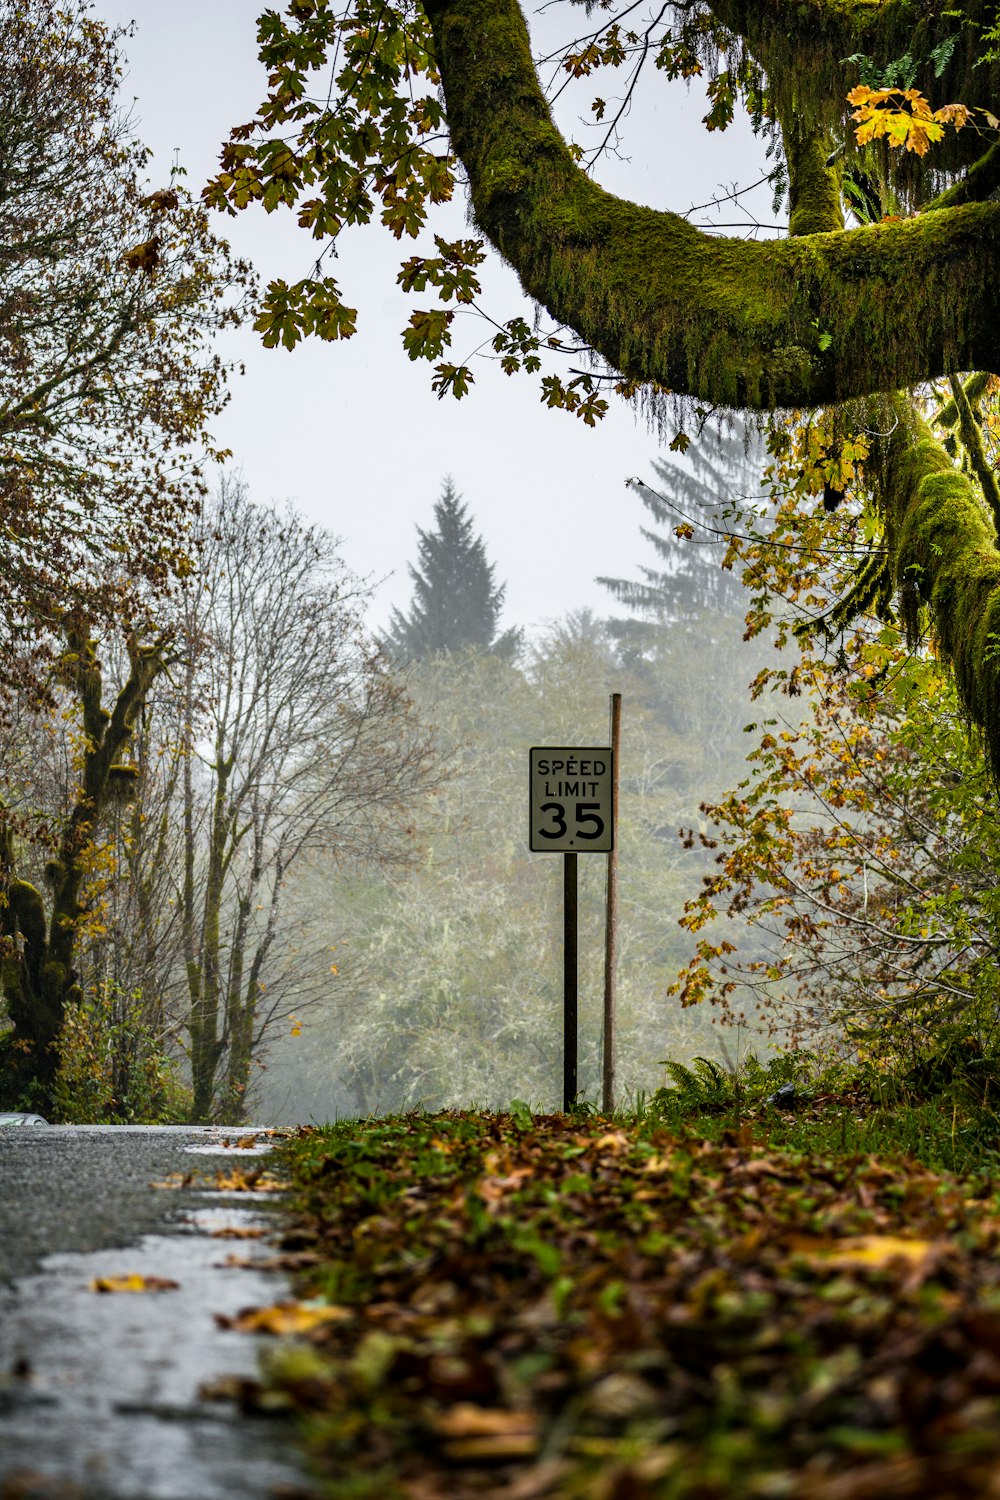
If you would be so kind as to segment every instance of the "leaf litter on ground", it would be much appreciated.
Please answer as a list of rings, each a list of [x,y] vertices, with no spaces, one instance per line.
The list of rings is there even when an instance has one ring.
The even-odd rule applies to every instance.
[[[302,1303],[287,1305],[271,1331],[300,1317],[304,1337],[276,1347],[263,1389],[242,1386],[244,1403],[284,1404],[300,1415],[327,1494],[336,1500],[694,1500],[789,1496],[799,1500],[933,1500],[1000,1495],[1000,1205],[959,1178],[934,1173],[910,1160],[776,1152],[746,1124],[713,1144],[641,1122],[630,1126],[593,1117],[456,1112],[304,1129],[281,1153],[294,1185],[294,1218],[282,1248],[315,1257],[297,1277]],[[245,1326],[266,1327],[273,1309],[244,1312]]]

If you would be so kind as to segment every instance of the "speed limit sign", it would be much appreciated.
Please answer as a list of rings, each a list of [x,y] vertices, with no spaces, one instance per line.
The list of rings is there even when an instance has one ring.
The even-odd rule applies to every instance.
[[[530,800],[530,828],[529,847],[532,852],[609,853],[614,847],[613,807],[613,757],[611,748],[562,748],[532,747],[529,758]]]

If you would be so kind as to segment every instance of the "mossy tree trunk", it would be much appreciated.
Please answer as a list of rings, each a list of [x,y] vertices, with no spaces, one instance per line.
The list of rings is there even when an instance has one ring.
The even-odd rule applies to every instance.
[[[55,842],[53,856],[46,868],[47,897],[37,886],[19,877],[17,840],[10,820],[4,820],[0,833],[0,934],[3,945],[2,987],[8,1015],[13,1026],[12,1049],[20,1079],[32,1082],[39,1106],[48,1104],[58,1065],[58,1043],[67,1004],[76,992],[75,957],[82,923],[87,911],[85,885],[97,830],[112,801],[133,792],[136,768],[121,761],[130,743],[135,719],[164,664],[165,639],[145,646],[135,639],[128,643],[129,674],[110,710],[104,706],[104,684],[95,643],[82,629],[67,631],[67,648],[58,662],[59,675],[79,704],[83,734],[80,765],[71,803]]]

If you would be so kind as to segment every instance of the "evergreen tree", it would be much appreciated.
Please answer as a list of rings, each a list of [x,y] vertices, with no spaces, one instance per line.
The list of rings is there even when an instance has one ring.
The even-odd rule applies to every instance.
[[[403,660],[423,659],[441,652],[471,649],[513,660],[521,645],[519,628],[496,634],[506,586],[494,584],[494,566],[488,562],[482,538],[474,535],[472,519],[449,477],[434,508],[435,529],[427,531],[418,528],[419,565],[408,567],[414,586],[414,599],[408,615],[394,609],[384,644],[391,656]]]
[[[731,436],[719,432],[711,442],[692,447],[687,467],[673,461],[655,460],[656,488],[636,481],[634,486],[660,531],[641,527],[641,535],[652,545],[661,562],[661,568],[639,567],[639,580],[599,577],[597,581],[609,589],[617,600],[635,613],[630,617],[609,620],[609,632],[623,643],[649,647],[662,628],[698,622],[708,613],[727,616],[743,613],[747,604],[738,576],[722,566],[731,527],[761,487],[760,460],[756,446],[747,446],[743,433]]]
[[[639,528],[657,554],[658,567],[640,567],[638,579],[597,578],[631,614],[606,620],[607,635],[616,643],[623,664],[643,686],[645,705],[685,748],[674,764],[677,784],[692,785],[722,773],[731,736],[746,718],[748,681],[755,675],[767,647],[743,645],[745,617],[749,599],[738,572],[723,567],[733,531],[740,532],[742,517],[750,512],[759,528],[758,501],[761,491],[760,446],[747,441],[744,429],[729,434],[719,432],[690,451],[685,463],[661,459],[654,463],[657,485],[633,484],[657,528]]]

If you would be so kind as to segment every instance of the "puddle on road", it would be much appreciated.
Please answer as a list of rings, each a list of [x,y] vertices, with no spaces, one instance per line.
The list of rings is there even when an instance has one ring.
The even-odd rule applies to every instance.
[[[256,1376],[260,1339],[218,1328],[214,1314],[233,1317],[250,1305],[269,1305],[291,1295],[286,1278],[275,1274],[219,1266],[220,1241],[211,1237],[214,1228],[267,1226],[267,1220],[247,1209],[219,1207],[186,1211],[194,1232],[148,1236],[132,1247],[89,1254],[57,1254],[44,1261],[42,1272],[0,1290],[0,1491],[7,1493],[19,1473],[45,1476],[47,1494],[71,1494],[78,1500],[269,1500],[277,1488],[302,1494],[305,1483],[289,1452],[290,1431],[277,1421],[242,1416],[230,1405],[201,1400],[198,1389],[228,1376]],[[93,1278],[125,1275],[160,1276],[179,1282],[177,1290],[103,1295],[88,1289]]]
[[[223,1233],[228,1230],[266,1230],[272,1226],[272,1221],[258,1213],[248,1209],[228,1208],[219,1207],[189,1210],[179,1215],[178,1222],[194,1231],[212,1235]]]
[[[206,1155],[216,1155],[226,1157],[239,1158],[265,1155],[273,1151],[273,1144],[269,1142],[256,1143],[252,1146],[228,1145],[221,1141],[202,1144],[191,1144],[183,1147],[184,1153]]]

